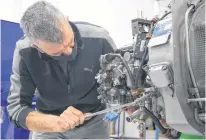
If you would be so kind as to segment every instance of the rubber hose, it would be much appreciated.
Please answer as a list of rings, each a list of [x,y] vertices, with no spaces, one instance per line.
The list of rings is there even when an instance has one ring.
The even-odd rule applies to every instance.
[[[163,127],[156,116],[150,111],[145,107],[143,107],[144,110],[147,115],[151,117],[151,118],[155,124],[161,131],[164,135],[165,133],[166,135],[167,131],[172,131],[170,130],[169,130]],[[181,132],[177,132],[177,135],[173,136],[171,132],[168,133],[170,134],[166,137],[172,139],[176,139],[180,138],[181,134]]]
[[[145,51],[143,55],[143,57],[141,61],[137,72],[135,78],[135,85],[139,84],[138,83],[138,81],[140,74],[140,73],[142,69],[142,67],[145,61],[146,57],[148,53],[148,46],[147,48],[146,46]]]
[[[164,14],[158,21],[162,20],[168,15],[172,12],[171,11],[169,12]]]
[[[167,129],[164,128],[159,121],[156,116],[145,107],[143,107],[144,110],[146,114],[150,117],[151,117],[151,118],[155,124],[161,131],[164,135],[165,133],[166,135]]]

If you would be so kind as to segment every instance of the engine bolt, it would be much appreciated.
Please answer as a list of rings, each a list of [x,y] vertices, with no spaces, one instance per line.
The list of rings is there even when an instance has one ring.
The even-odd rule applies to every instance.
[[[163,71],[167,69],[167,66],[162,66],[162,69]]]
[[[101,96],[97,96],[97,99],[101,99]]]

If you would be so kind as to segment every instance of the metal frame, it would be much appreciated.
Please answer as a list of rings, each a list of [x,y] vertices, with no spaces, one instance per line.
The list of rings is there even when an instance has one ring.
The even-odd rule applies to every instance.
[[[188,28],[189,24],[188,26],[189,17],[188,19],[190,13],[195,7],[195,5],[191,5],[187,10],[185,14],[185,28],[186,38],[186,42],[187,58],[188,64],[191,77],[195,92],[195,96],[196,94],[197,98],[200,98],[199,89],[198,91],[197,85],[195,80],[194,75],[191,64],[190,55],[189,39],[189,29],[188,31],[189,27]],[[202,104],[200,100],[199,102],[198,102],[201,108],[202,108]]]
[[[196,135],[204,135],[205,133],[205,126],[203,125],[198,124],[196,120],[195,121],[194,110],[193,105],[187,103],[187,98],[189,97],[188,84],[191,84],[186,82],[191,82],[192,84],[192,80],[188,81],[189,71],[187,61],[185,57],[187,57],[186,47],[185,32],[185,14],[188,8],[188,7],[192,4],[188,5],[188,0],[179,0],[177,1],[173,1],[172,4],[172,24],[173,36],[172,34],[173,40],[173,53],[174,59],[173,57],[174,67],[174,77],[175,97],[178,97],[177,98],[179,106],[178,108],[181,113],[179,115],[183,120],[179,119],[177,124],[172,123],[173,128],[177,128],[184,132],[184,133]],[[201,6],[205,6],[204,2],[201,2],[203,3],[197,5],[195,9],[198,10]],[[184,120],[184,124],[182,123]],[[199,103],[198,106],[199,108]]]

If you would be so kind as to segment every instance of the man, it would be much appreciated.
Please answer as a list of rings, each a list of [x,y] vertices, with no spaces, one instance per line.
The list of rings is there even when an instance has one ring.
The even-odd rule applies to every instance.
[[[25,34],[23,38],[17,42],[14,54],[11,81],[10,95],[8,97],[8,110],[10,118],[16,126],[33,131],[32,139],[43,139],[72,138],[72,139],[85,138],[91,139],[96,138],[109,138],[108,128],[108,124],[102,121],[103,116],[94,117],[88,120],[83,119],[85,114],[99,111],[105,109],[105,105],[101,104],[100,100],[97,99],[97,84],[94,77],[98,72],[100,68],[99,59],[100,55],[107,53],[113,52],[116,47],[106,30],[98,26],[83,22],[73,23],[67,20],[61,12],[51,4],[40,0],[28,8],[23,15],[21,21],[21,26]],[[36,110],[32,110],[32,99],[35,93],[36,97]]]

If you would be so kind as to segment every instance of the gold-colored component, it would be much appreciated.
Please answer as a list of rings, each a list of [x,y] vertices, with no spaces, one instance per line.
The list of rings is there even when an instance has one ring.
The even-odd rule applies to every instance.
[[[134,95],[138,94],[139,93],[139,89],[137,88],[135,89],[131,89],[131,94]]]
[[[148,129],[149,130],[154,130],[153,126],[149,126]]]
[[[153,38],[152,37],[152,35],[153,34],[150,33],[146,34],[146,38],[149,39]]]
[[[134,95],[138,95],[136,94],[140,95],[143,95],[145,93],[143,92],[142,91],[142,90],[138,88],[134,89],[131,89],[131,94]]]
[[[114,135],[116,133],[115,130],[116,121],[112,121],[114,122],[110,122],[110,128],[109,126],[110,130],[110,135]]]
[[[137,119],[136,117],[135,120],[134,118],[132,122],[135,123],[139,121],[138,117]]]
[[[144,92],[141,92],[138,94],[143,95],[144,95]]]

